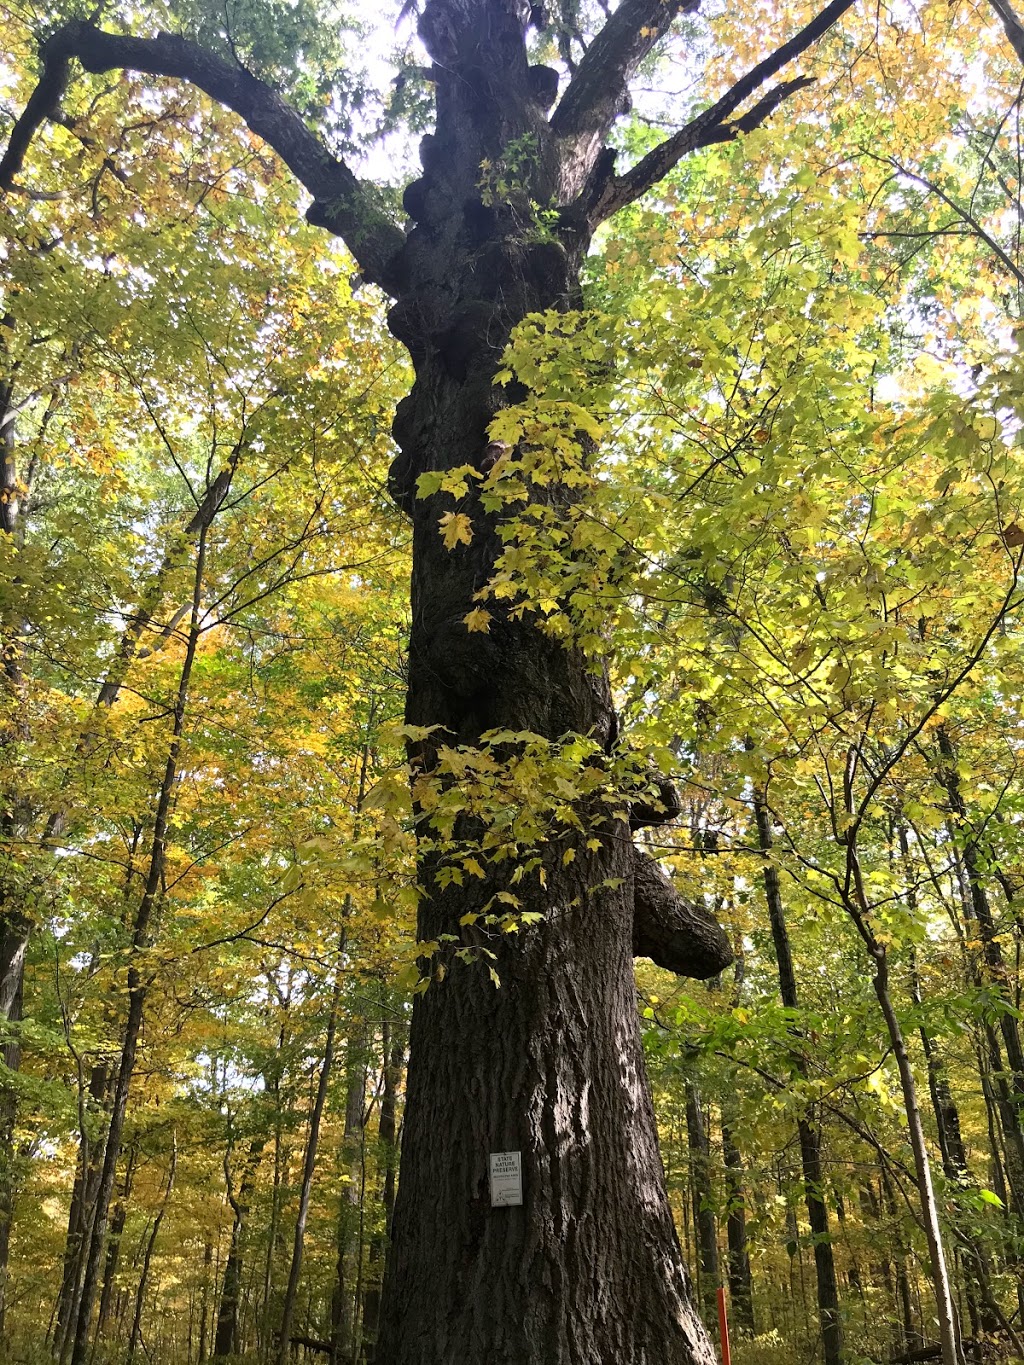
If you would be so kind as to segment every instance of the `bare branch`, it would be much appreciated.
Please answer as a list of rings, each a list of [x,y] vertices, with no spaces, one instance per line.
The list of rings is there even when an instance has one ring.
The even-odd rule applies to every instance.
[[[591,227],[595,227],[620,209],[633,202],[661,181],[684,156],[699,148],[730,140],[757,127],[789,96],[812,82],[809,77],[797,77],[781,83],[765,95],[745,114],[734,120],[732,116],[742,104],[787,64],[812,46],[853,6],[856,0],[833,0],[814,19],[772,54],[745,74],[714,104],[656,147],[623,176],[607,174],[602,182],[591,184],[583,193],[581,205],[588,217]]]
[[[977,237],[984,243],[1016,281],[1018,285],[1024,286],[1024,272],[982,225],[969,209],[965,208],[948,195],[938,184],[907,168],[892,157],[878,157],[869,152],[864,153],[871,159],[889,165],[900,175],[941,200],[960,220],[968,232]]]
[[[45,120],[55,118],[67,83],[70,63],[75,58],[92,74],[121,68],[187,81],[241,116],[251,130],[272,147],[316,201],[307,217],[344,240],[367,278],[390,290],[395,257],[405,241],[401,232],[374,203],[372,192],[341,160],[334,157],[295,111],[273,89],[248,72],[187,39],[164,32],[151,39],[111,33],[79,20],[60,27],[42,46],[43,75],[14,128],[0,166],[0,187],[9,190],[20,170],[32,138]]]

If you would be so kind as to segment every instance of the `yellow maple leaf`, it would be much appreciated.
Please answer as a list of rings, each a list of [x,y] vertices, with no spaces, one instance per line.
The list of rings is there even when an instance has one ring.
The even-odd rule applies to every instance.
[[[492,614],[480,607],[472,610],[464,616],[463,621],[469,632],[488,632]]]
[[[472,526],[470,518],[464,514],[448,512],[441,516],[439,523],[445,546],[449,550],[453,550],[458,543],[470,544],[472,539]]]

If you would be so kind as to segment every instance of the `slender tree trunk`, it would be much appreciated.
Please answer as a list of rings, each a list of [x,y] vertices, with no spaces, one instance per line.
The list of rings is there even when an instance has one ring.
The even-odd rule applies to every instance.
[[[729,1290],[734,1319],[738,1331],[752,1336],[756,1333],[751,1270],[747,1239],[743,1162],[730,1125],[723,1116],[722,1128],[722,1143],[728,1201],[727,1226]],[[723,1103],[723,1115],[727,1106]]]
[[[9,1269],[9,1251],[17,1185],[15,1129],[17,1114],[17,1092],[11,1084],[4,1082],[0,1084],[0,1340],[4,1340]],[[6,936],[0,944],[0,1058],[11,1073],[19,1071],[21,1052],[19,1027],[22,1015],[23,995],[23,956],[28,930],[22,936],[8,921],[0,929]]]
[[[1007,1143],[1014,1151],[1015,1163],[1024,1181],[1024,1050],[1014,999],[1008,988],[1006,968],[980,864],[980,851],[973,833],[956,768],[956,749],[945,726],[940,726],[936,734],[942,762],[941,778],[963,837],[961,855],[968,884],[971,912],[977,925],[990,986],[1002,996],[1008,1007],[998,1012],[998,1026],[1006,1056],[1008,1074],[996,1078],[1003,1094],[1003,1125]],[[1024,1196],[1019,1188],[1014,1192],[1018,1213],[1024,1217]]]
[[[148,874],[133,926],[132,945],[133,956],[128,969],[128,1009],[121,1055],[114,1089],[107,1138],[72,1353],[72,1365],[85,1365],[89,1350],[90,1327],[105,1246],[110,1200],[112,1196],[148,986],[138,955],[149,945],[152,919],[161,893],[168,823],[174,793],[192,668],[199,639],[202,594],[208,524],[201,527],[197,547],[188,641],[180,673],[169,748],[157,799]]]
[[[172,1147],[165,1191],[160,1207],[155,1216],[146,1245],[136,1294],[134,1311],[127,1353],[127,1365],[132,1365],[138,1345],[141,1340],[141,1326],[151,1259],[162,1221],[168,1205],[173,1188],[177,1157],[176,1137],[172,1136]]]
[[[363,1326],[361,1311],[364,1298],[365,1270],[365,1240],[367,1205],[367,1170],[366,1117],[365,1114],[360,1136],[357,1234],[355,1252],[355,1279],[353,1299],[354,1304],[352,1346],[349,1365],[358,1365],[363,1356]]]
[[[700,1102],[700,1096],[695,1083],[688,1079],[684,1081],[686,1101],[686,1113],[690,1174],[696,1237],[699,1253],[700,1275],[700,1296],[706,1321],[710,1323],[715,1320],[717,1290],[719,1286],[719,1263],[717,1233],[711,1165],[711,1150]]]
[[[228,1153],[225,1157],[225,1174],[233,1219],[229,1249],[224,1271],[212,1359],[219,1360],[238,1352],[243,1263],[243,1237],[250,1201],[265,1140],[261,1135],[252,1140],[237,1194],[234,1193],[227,1164]]]
[[[354,1340],[357,1308],[354,1298],[355,1274],[349,1275],[349,1264],[358,1217],[359,1183],[357,1177],[359,1152],[362,1140],[366,1084],[365,1038],[361,1030],[351,1036],[348,1043],[346,1107],[342,1152],[346,1178],[342,1191],[339,1208],[336,1255],[336,1269],[331,1308],[331,1365],[336,1365],[349,1358]]]
[[[259,1352],[261,1361],[269,1361],[274,1354],[273,1320],[274,1316],[274,1279],[275,1259],[280,1226],[283,1185],[283,1100],[279,1077],[275,1077],[272,1087],[274,1117],[273,1183],[271,1193],[271,1209],[264,1265],[261,1309],[259,1316]],[[279,1037],[279,1054],[281,1041]]]
[[[125,1166],[122,1188],[111,1219],[109,1236],[106,1251],[96,1330],[97,1340],[104,1335],[114,1302],[116,1277],[120,1258],[121,1243],[126,1223],[138,1155],[138,1146],[133,1143],[129,1148]],[[76,1299],[70,1322],[76,1322],[78,1313],[78,1302]],[[66,1349],[70,1349],[70,1336],[68,1336]]]
[[[150,628],[163,598],[171,571],[181,562],[196,531],[209,524],[226,495],[230,479],[222,475],[211,486],[204,501],[184,531],[175,536],[158,570],[150,578],[120,637],[115,658],[106,675],[75,748],[76,756],[86,753],[97,715],[115,703],[144,632]],[[22,907],[27,900],[25,887],[10,883],[0,873],[0,1047],[5,1048],[5,1064],[14,1072],[21,1066],[17,1033],[7,1039],[6,1024],[18,1022],[10,1016],[13,1001],[21,1001],[25,958],[33,923]],[[28,471],[19,474],[15,443],[15,423],[9,410],[12,396],[10,383],[0,383],[0,451],[0,533],[21,543],[24,537],[25,505],[30,496],[32,479]],[[12,1085],[0,1081],[0,1337],[3,1331],[6,1273],[15,1166],[12,1143],[17,1097]],[[9,840],[27,842],[33,822],[45,826],[37,842],[40,851],[52,846],[66,825],[67,808],[58,802],[48,812],[27,810],[14,793],[1,794],[0,844]],[[0,618],[0,676],[13,697],[19,696],[22,686],[22,624]],[[65,1317],[59,1321],[58,1341],[65,1339],[74,1290],[62,1283],[61,1304]],[[24,741],[28,736],[24,726],[16,722],[13,733],[0,733],[0,753],[12,742]],[[58,405],[56,390],[37,433],[36,446]],[[233,474],[241,452],[236,451],[226,473]],[[83,1274],[75,1247],[76,1274]]]
[[[19,791],[7,787],[8,777],[0,786],[0,1020],[0,1055],[9,1074],[20,1070],[21,1053],[20,1028],[23,1008],[25,959],[31,924],[24,910],[20,870],[12,852],[25,837],[32,817]],[[0,700],[6,702],[0,730],[0,780],[19,772],[18,754],[28,737],[24,708],[23,646],[24,625],[17,615],[5,610],[0,616]],[[9,1251],[17,1182],[16,1127],[18,1094],[15,1084],[0,1079],[0,1340],[5,1336]],[[23,538],[22,497],[24,490],[18,467],[13,386],[7,373],[0,377],[0,535],[19,544]],[[12,317],[6,314],[0,332],[13,325]],[[0,356],[6,361],[6,344],[0,336]]]
[[[916,1083],[902,1030],[891,999],[887,950],[876,939],[870,924],[871,916],[854,838],[848,832],[845,845],[850,893],[847,908],[871,958],[873,969],[872,984],[886,1024],[892,1050],[898,1068],[920,1199],[922,1220],[927,1240],[940,1340],[942,1365],[964,1365],[964,1355],[947,1266],[937,1202],[932,1181],[931,1168],[917,1097]]]
[[[914,1159],[935,1292],[943,1365],[963,1365],[963,1354],[951,1292],[927,1148],[918,1105],[912,1067],[899,1023],[890,998],[887,956],[884,949],[879,948],[876,956],[873,984],[886,1024],[899,1071],[910,1138]]]
[[[342,970],[339,964],[333,985],[327,1025],[323,1061],[309,1123],[289,1276],[282,1308],[279,1345],[277,1355],[278,1365],[286,1365],[290,1349],[292,1326],[302,1262],[305,1231],[319,1140],[321,1122],[333,1064],[336,1026],[341,996]]]
[[[915,1326],[905,1257],[900,1254],[896,1261],[896,1279],[900,1316],[901,1345],[904,1350],[911,1351],[922,1345],[922,1340]]]
[[[405,1059],[404,1027],[400,1024],[395,1027],[386,1019],[382,1026],[382,1057],[383,1079],[378,1131],[378,1143],[383,1174],[380,1196],[384,1224],[371,1241],[368,1256],[368,1284],[362,1311],[363,1336],[372,1350],[377,1337],[382,1280],[389,1242],[395,1195],[397,1120],[397,1104],[398,1090]],[[366,1357],[373,1359],[369,1349]]]
[[[797,1129],[806,1206],[815,1260],[817,1302],[825,1365],[840,1365],[844,1352],[836,1275],[827,1207],[825,1201],[819,1130],[808,1115],[798,1118]],[[799,1010],[799,1001],[794,966],[777,869],[765,856],[763,877],[782,1000],[785,1009]],[[753,801],[759,848],[763,855],[769,854],[773,845],[770,817],[764,793],[755,790]],[[806,1062],[800,1050],[794,1050],[791,1061],[802,1078],[807,1076]]]
[[[209,1296],[211,1287],[210,1280],[213,1255],[212,1239],[207,1235],[204,1245],[203,1272],[199,1328],[198,1332],[197,1365],[204,1365],[207,1355]]]
[[[55,1344],[58,1356],[62,1356],[65,1350],[69,1325],[76,1315],[98,1184],[102,1163],[105,1132],[101,1129],[96,1142],[90,1142],[87,1122],[88,1106],[82,1105],[81,1129],[75,1179],[69,1211],[68,1228],[57,1307]],[[99,1062],[91,1068],[88,1093],[92,1111],[105,1126],[105,1116],[102,1111],[107,1097],[110,1074],[106,1062]]]
[[[284,988],[278,987],[272,974],[268,972],[268,982],[276,992],[281,1014],[275,1058],[267,1078],[268,1088],[273,1096],[274,1127],[273,1178],[270,1225],[268,1229],[259,1335],[260,1355],[262,1360],[269,1361],[273,1354],[274,1272],[279,1240],[283,1193],[283,1178],[288,1162],[288,1151],[284,1145],[283,1137],[285,1102],[282,1090],[282,1082],[285,1066],[285,1048],[288,1037],[288,1013],[290,1009],[292,993],[291,973],[289,969]]]
[[[880,1166],[880,1179],[882,1195],[878,1208],[879,1217],[883,1207],[890,1220],[893,1230],[896,1288],[901,1338],[898,1344],[902,1350],[911,1351],[924,1346],[924,1339],[916,1326],[907,1266],[907,1245],[899,1219],[897,1202],[892,1179],[883,1162]]]

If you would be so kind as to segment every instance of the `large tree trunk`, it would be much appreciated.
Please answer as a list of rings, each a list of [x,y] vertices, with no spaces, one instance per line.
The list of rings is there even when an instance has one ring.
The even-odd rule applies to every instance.
[[[523,909],[541,913],[539,923],[488,945],[500,983],[496,988],[484,963],[454,960],[415,1002],[393,1250],[383,1297],[379,1359],[389,1365],[597,1365],[704,1365],[715,1358],[692,1300],[666,1195],[641,1047],[633,975],[633,947],[698,975],[713,975],[731,956],[711,917],[686,914],[653,862],[639,858],[623,823],[604,826],[597,848],[578,847],[570,865],[546,855],[546,887],[535,872],[514,886]],[[585,224],[556,235],[538,230],[530,203],[570,202],[581,167],[561,157],[557,164],[522,42],[524,6],[433,2],[419,24],[435,65],[439,131],[421,149],[425,175],[406,190],[405,206],[415,220],[396,274],[408,282],[388,320],[414,360],[415,387],[398,409],[392,491],[414,520],[408,723],[444,727],[444,743],[476,746],[486,730],[530,731],[551,740],[575,732],[612,749],[618,732],[607,679],[576,651],[495,609],[489,633],[469,633],[462,621],[491,572],[499,543],[494,525],[471,493],[460,508],[474,521],[473,543],[448,551],[438,532],[438,517],[452,507],[447,497],[415,498],[416,477],[425,471],[468,465],[487,472],[489,422],[502,400],[492,381],[511,329],[530,311],[571,308],[581,301],[577,272],[588,239]],[[509,883],[508,863],[469,886],[439,889],[430,866],[422,867],[421,939],[478,943],[459,923]],[[522,193],[484,204],[480,162],[500,163],[507,146],[533,136],[538,150]],[[523,1206],[490,1207],[489,1153],[522,1153]],[[427,743],[413,746],[413,765],[431,772],[437,752]]]
[[[715,1359],[693,1306],[665,1193],[636,1021],[629,908],[620,892],[586,898],[586,888],[629,869],[612,863],[606,846],[571,889],[555,885],[551,914],[520,946],[499,953],[497,990],[483,968],[456,968],[418,1000],[413,1022],[406,1117],[392,1259],[388,1272],[379,1359],[390,1365],[518,1365],[525,1361],[568,1364],[689,1365]],[[491,1209],[488,1192],[488,1153],[521,1151],[524,1207]],[[577,909],[561,908],[576,895],[584,901]]]
[[[411,1033],[406,1120],[379,1355],[387,1365],[570,1365],[614,1360],[622,1365],[698,1365],[714,1358],[694,1309],[665,1192],[639,1036],[632,963],[634,946],[647,947],[634,922],[634,896],[645,881],[669,900],[653,869],[639,864],[625,824],[605,831],[597,850],[579,849],[569,867],[547,858],[547,887],[525,878],[515,889],[524,909],[542,913],[541,923],[492,946],[497,989],[484,965],[457,962],[416,1001]],[[611,747],[616,730],[606,679],[593,675],[585,660],[522,623],[496,618],[488,636],[468,635],[462,620],[490,569],[491,537],[481,530],[471,546],[449,553],[437,534],[438,502],[416,505],[408,722],[444,726],[452,743],[474,744],[487,729],[527,730],[554,739],[568,732],[596,736]],[[402,445],[418,457],[414,467],[480,465],[487,443],[489,380],[510,324],[529,309],[562,304],[576,297],[572,268],[558,249],[538,272],[545,287],[524,288],[525,263],[494,243],[479,276],[463,248],[459,267],[484,297],[450,324],[477,367],[464,381],[449,373],[447,357],[432,351],[419,360],[417,384],[395,427]],[[499,877],[440,892],[427,867],[419,934],[428,942],[449,934],[466,943],[459,922],[505,886]],[[512,1150],[522,1153],[523,1207],[491,1209],[488,1191],[489,1153]],[[728,949],[708,928],[708,957],[695,974],[713,974],[728,962]],[[423,748],[413,758],[429,770],[434,756]]]

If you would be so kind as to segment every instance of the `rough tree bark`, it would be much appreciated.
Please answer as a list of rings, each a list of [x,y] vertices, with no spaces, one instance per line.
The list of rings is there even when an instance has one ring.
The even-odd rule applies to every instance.
[[[392,494],[414,522],[408,722],[444,728],[446,742],[473,745],[487,729],[527,730],[553,740],[570,732],[594,737],[610,751],[618,733],[608,682],[580,655],[496,611],[489,634],[468,634],[462,621],[492,569],[498,542],[494,522],[470,501],[474,541],[449,553],[437,533],[441,500],[415,498],[420,473],[468,465],[484,472],[490,420],[506,397],[491,382],[512,329],[530,312],[578,307],[580,266],[596,226],[652,188],[688,153],[760,125],[806,79],[798,76],[761,89],[843,15],[853,0],[835,0],[713,104],[620,176],[605,142],[641,62],[694,0],[620,0],[560,93],[557,73],[529,65],[526,31],[544,10],[523,0],[423,0],[418,29],[434,64],[435,132],[421,143],[423,175],[405,191],[412,228],[404,234],[384,217],[374,197],[276,94],[247,71],[179,36],[134,38],[75,21],[58,28],[43,48],[43,74],[0,163],[0,186],[12,184],[37,126],[57,111],[74,57],[90,72],[125,67],[189,80],[235,111],[280,154],[315,200],[309,219],[345,238],[365,276],[396,299],[388,322],[413,359],[415,384],[396,414]],[[624,821],[566,865],[552,858],[546,885],[516,886],[523,909],[541,912],[541,922],[496,946],[497,990],[484,970],[457,963],[417,1001],[412,1023],[401,1171],[377,1357],[389,1365],[595,1365],[710,1365],[714,1354],[694,1309],[665,1192],[635,1007],[634,951],[684,975],[713,976],[730,960],[725,936],[703,908],[682,903],[657,865],[637,854]],[[471,888],[436,889],[426,866],[419,930],[426,941],[461,932],[460,920],[503,886],[497,873]],[[506,1149],[522,1153],[524,1206],[490,1209],[487,1154]],[[510,145],[519,149],[522,181],[504,201],[483,200],[480,163],[500,164]],[[637,812],[637,823],[655,823],[672,811],[668,794],[662,811]],[[436,755],[424,744],[411,757],[428,771]]]

